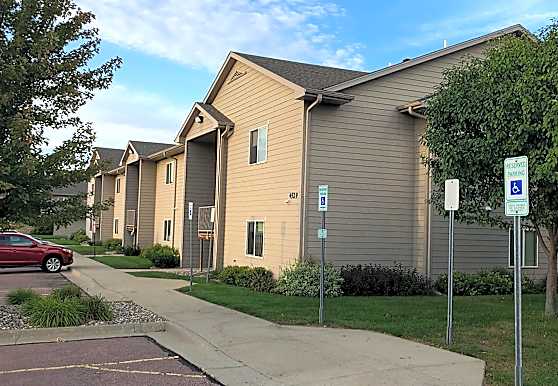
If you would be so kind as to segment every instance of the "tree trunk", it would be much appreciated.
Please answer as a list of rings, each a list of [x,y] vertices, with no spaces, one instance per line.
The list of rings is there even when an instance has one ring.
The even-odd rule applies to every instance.
[[[546,290],[545,315],[548,316],[553,317],[557,316],[557,274],[558,270],[557,263],[557,246],[555,242],[551,240],[548,250],[549,254],[548,259]]]

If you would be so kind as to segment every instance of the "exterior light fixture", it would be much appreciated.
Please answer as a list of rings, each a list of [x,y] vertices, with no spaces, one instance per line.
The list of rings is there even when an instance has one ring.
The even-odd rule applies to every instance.
[[[203,123],[203,121],[204,117],[202,115],[198,115],[197,117],[196,115],[195,122],[198,123]]]

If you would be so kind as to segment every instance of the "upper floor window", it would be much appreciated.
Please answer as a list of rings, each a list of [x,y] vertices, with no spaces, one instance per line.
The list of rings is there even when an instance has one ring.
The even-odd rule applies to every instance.
[[[255,164],[265,162],[267,158],[267,127],[263,127],[250,131],[250,145],[249,164]]]
[[[522,232],[523,243],[522,244],[522,266],[528,268],[534,268],[538,267],[538,239],[537,234],[535,231],[523,229]],[[514,267],[514,238],[513,231],[514,230],[510,229],[509,234],[509,267]]]
[[[116,178],[116,193],[120,193],[120,178]]]
[[[165,181],[166,184],[170,184],[174,182],[173,165],[173,164],[174,163],[170,162],[166,164],[166,168]]]

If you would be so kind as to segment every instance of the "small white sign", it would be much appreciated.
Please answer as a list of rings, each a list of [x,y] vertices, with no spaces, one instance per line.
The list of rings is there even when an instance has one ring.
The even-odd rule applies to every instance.
[[[328,185],[319,185],[318,190],[319,190],[318,205],[318,209],[320,212],[324,212],[328,210]]]
[[[321,228],[319,229],[318,230],[318,239],[326,239],[327,237],[327,229]]]
[[[459,179],[450,179],[445,181],[445,204],[444,206],[446,211],[454,210],[454,211],[459,209]]]
[[[210,222],[213,223],[214,223],[215,215],[215,208],[211,208],[210,217]]]
[[[193,202],[189,202],[188,205],[188,220],[192,221],[193,217]]]
[[[529,214],[528,169],[528,158],[524,156],[520,157],[508,158],[504,161],[505,206],[506,216],[526,216]]]

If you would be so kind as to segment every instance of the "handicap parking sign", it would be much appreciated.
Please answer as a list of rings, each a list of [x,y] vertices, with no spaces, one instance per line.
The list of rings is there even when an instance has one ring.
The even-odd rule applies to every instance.
[[[510,194],[513,196],[519,196],[523,195],[522,184],[523,181],[520,179],[518,180],[511,180],[510,183]]]

